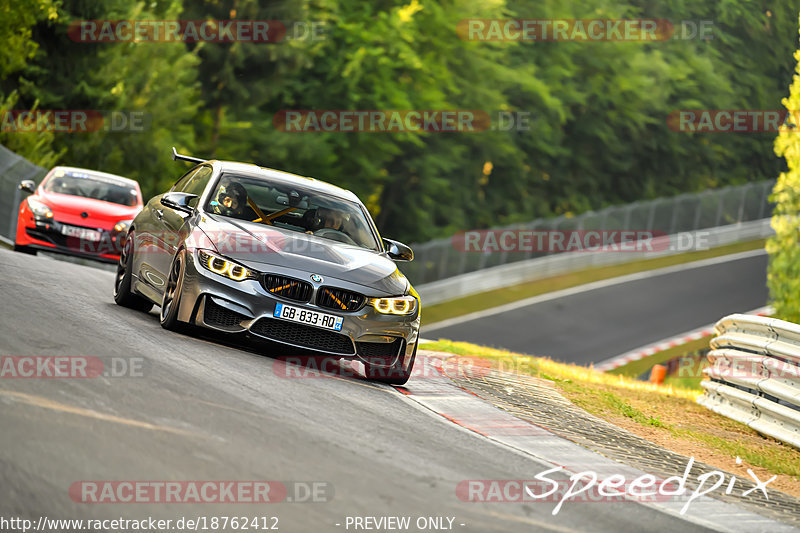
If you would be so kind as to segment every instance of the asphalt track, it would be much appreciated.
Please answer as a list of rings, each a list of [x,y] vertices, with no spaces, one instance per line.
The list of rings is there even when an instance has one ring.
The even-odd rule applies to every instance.
[[[160,328],[155,310],[146,315],[116,306],[111,298],[113,273],[41,257],[32,257],[0,249],[0,290],[4,303],[0,317],[0,356],[118,356],[141,361],[142,376],[84,379],[0,379],[0,517],[47,518],[164,518],[228,516],[278,516],[280,531],[316,532],[345,531],[346,516],[455,516],[453,530],[486,532],[523,531],[595,532],[702,531],[701,527],[635,503],[567,503],[556,517],[551,515],[553,503],[464,503],[456,497],[455,488],[462,479],[530,479],[541,470],[531,457],[468,432],[414,404],[396,389],[351,378],[287,379],[279,351],[271,347],[271,356],[260,353],[266,347],[168,332]],[[111,481],[262,480],[328,482],[333,498],[320,503],[226,504],[91,504],[72,501],[69,486],[80,480]]]
[[[425,338],[443,338],[503,348],[526,354],[548,356],[556,360],[581,364],[601,361],[640,347],[714,322],[727,314],[750,311],[765,305],[767,301],[766,276],[767,256],[763,254],[603,287],[533,304],[510,311],[466,321],[440,328],[426,329],[423,321],[422,333]]]

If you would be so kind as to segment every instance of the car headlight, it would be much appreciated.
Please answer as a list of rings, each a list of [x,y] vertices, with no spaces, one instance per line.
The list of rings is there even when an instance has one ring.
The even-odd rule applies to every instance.
[[[199,250],[198,253],[201,265],[207,269],[214,273],[228,278],[235,281],[241,281],[249,279],[257,279],[259,274],[239,264],[206,250]]]
[[[416,299],[412,296],[401,296],[403,297],[379,298],[374,298],[370,299],[369,304],[373,306],[378,312],[383,314],[404,315],[412,314],[416,309]]]
[[[113,230],[117,232],[127,232],[127,231],[130,226],[132,222],[132,220],[123,220],[118,222],[114,225]]]
[[[36,218],[49,219],[53,219],[53,213],[49,206],[37,200],[28,197],[27,201],[30,209]]]

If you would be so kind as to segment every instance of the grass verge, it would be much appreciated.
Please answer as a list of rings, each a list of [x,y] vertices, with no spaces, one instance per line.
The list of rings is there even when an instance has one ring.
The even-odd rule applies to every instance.
[[[631,362],[606,372],[615,375],[622,375],[626,377],[635,378],[649,371],[654,365],[664,363],[672,359],[696,352],[709,347],[709,342],[712,336],[707,336],[692,341],[657,352],[649,356],[639,360]],[[693,375],[690,377],[699,377]]]
[[[450,301],[423,307],[425,322],[429,324],[451,318],[535,296],[592,282],[659,268],[676,265],[709,258],[762,248],[765,244],[765,239],[737,243],[706,250],[651,259],[625,264],[594,268],[551,277],[500,289],[476,294]]]
[[[711,412],[695,402],[700,391],[638,381],[625,376],[599,372],[591,368],[560,363],[544,358],[527,356],[507,351],[465,343],[441,340],[437,342],[420,345],[421,349],[431,350],[484,359],[494,368],[521,373],[553,381],[565,397],[576,405],[597,416],[666,448],[749,479],[745,468],[752,468],[761,479],[777,474],[778,478],[769,486],[800,498],[800,453],[791,446],[761,435],[744,425]],[[745,463],[736,465],[736,457],[740,457]]]

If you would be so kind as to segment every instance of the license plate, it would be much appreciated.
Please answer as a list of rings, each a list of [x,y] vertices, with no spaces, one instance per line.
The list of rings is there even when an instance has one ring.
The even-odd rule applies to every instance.
[[[97,242],[101,240],[101,233],[100,231],[76,227],[63,225],[61,229],[61,233],[66,236],[72,237],[76,237],[82,240]]]
[[[277,303],[273,316],[279,318],[291,321],[315,326],[336,331],[341,331],[343,318],[338,316],[327,314],[287,305]]]

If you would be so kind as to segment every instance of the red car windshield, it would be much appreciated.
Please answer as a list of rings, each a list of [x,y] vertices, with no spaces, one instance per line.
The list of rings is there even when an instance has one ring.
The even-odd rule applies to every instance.
[[[44,184],[44,191],[70,195],[99,200],[126,206],[134,206],[138,204],[138,192],[136,188],[125,182],[111,179],[106,177],[80,173],[66,173],[59,175],[54,175]]]

